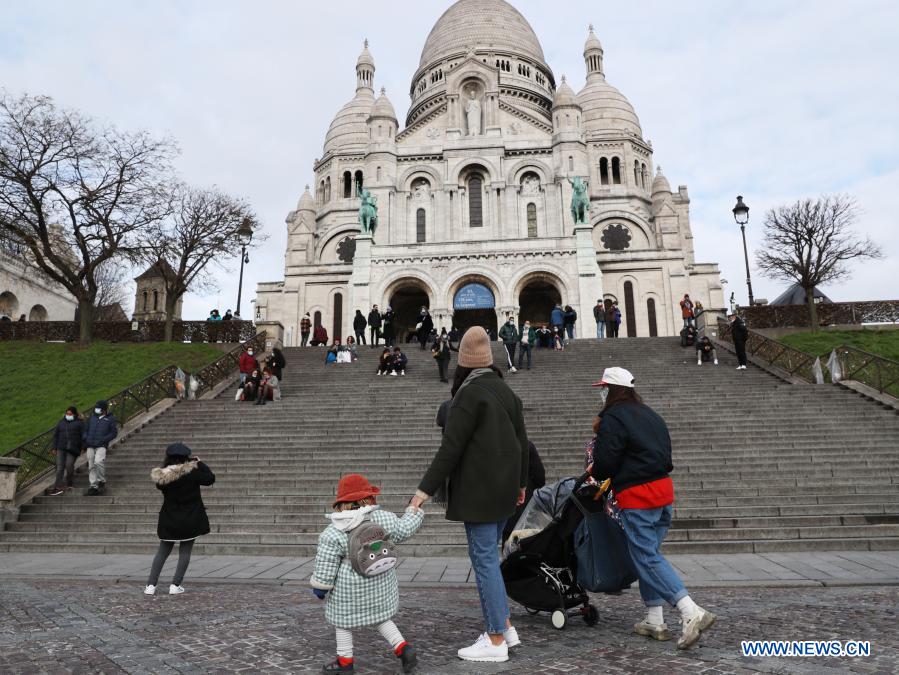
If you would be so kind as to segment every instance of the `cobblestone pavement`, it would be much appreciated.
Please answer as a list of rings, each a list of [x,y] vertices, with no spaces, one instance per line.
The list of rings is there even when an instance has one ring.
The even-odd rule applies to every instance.
[[[639,596],[634,589],[617,596],[595,596],[600,618],[593,628],[574,618],[562,632],[551,628],[547,615],[528,616],[515,605],[512,616],[524,643],[506,664],[474,664],[458,661],[454,651],[474,639],[481,627],[477,592],[472,588],[402,589],[397,625],[420,652],[420,673],[702,672],[707,673],[892,673],[899,672],[898,587],[860,587],[708,588],[694,594],[698,602],[719,614],[719,621],[694,650],[677,653],[673,642],[657,643],[631,634],[630,627],[640,614]],[[0,584],[0,673],[161,673],[312,672],[333,655],[333,632],[323,619],[323,606],[301,585],[188,583],[185,595],[145,597],[139,583],[18,579]],[[871,639],[872,655],[855,659],[819,658],[751,659],[740,656],[739,645],[743,639]],[[397,663],[377,633],[364,629],[356,631],[357,673],[398,673]],[[673,623],[674,613],[668,610],[665,617]]]

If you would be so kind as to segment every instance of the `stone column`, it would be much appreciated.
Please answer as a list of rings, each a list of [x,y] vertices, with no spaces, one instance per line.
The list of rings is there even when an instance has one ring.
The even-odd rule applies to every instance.
[[[590,337],[596,334],[585,327],[590,323],[586,318],[592,316],[592,308],[597,299],[603,298],[602,281],[602,275],[596,259],[596,251],[594,247],[591,224],[577,224],[574,229],[576,248],[578,275],[578,305],[575,309],[578,313],[578,337]]]
[[[372,235],[361,233],[355,237],[356,249],[353,261],[353,270],[350,278],[348,296],[348,308],[367,308],[371,306],[371,259]]]
[[[23,463],[22,459],[10,457],[0,457],[0,530],[4,529],[6,522],[15,522],[18,518],[19,510],[14,503],[16,492],[16,479],[19,468]]]
[[[257,321],[255,325],[258,331],[262,331],[266,332],[265,343],[266,352],[270,352],[274,347],[283,348],[284,344],[284,327],[279,321],[271,320],[265,321]]]

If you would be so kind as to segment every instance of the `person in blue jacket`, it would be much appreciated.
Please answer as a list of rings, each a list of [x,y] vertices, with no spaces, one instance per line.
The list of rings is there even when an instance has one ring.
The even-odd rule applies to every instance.
[[[116,437],[118,432],[117,423],[114,417],[108,414],[108,401],[101,400],[96,403],[93,413],[85,425],[84,442],[87,452],[90,486],[84,495],[91,496],[96,496],[104,493],[106,484],[105,463],[108,446]]]
[[[564,336],[564,312],[560,303],[556,303],[551,312],[550,323],[552,329],[558,329],[558,332]]]

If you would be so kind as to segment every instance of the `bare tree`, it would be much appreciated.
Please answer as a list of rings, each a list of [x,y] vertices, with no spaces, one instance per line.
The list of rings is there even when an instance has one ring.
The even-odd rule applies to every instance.
[[[212,268],[224,269],[224,262],[229,258],[239,256],[241,251],[240,232],[246,230],[253,233],[253,244],[259,244],[265,237],[256,232],[260,227],[252,210],[245,201],[230,196],[217,189],[198,189],[180,185],[173,189],[173,206],[171,216],[154,227],[154,233],[142,250],[142,256],[155,267],[165,283],[165,341],[172,341],[174,315],[178,300],[189,290],[211,290],[217,287],[211,272]]]
[[[113,259],[106,262],[95,270],[95,277],[98,289],[94,307],[95,311],[104,308],[110,308],[117,304],[121,306],[126,315],[130,315],[126,308],[129,304],[129,297],[126,292],[128,281],[129,268],[117,259]]]
[[[97,274],[102,265],[136,250],[151,226],[165,216],[169,205],[162,182],[171,175],[170,162],[176,149],[172,141],[155,139],[145,132],[125,133],[110,127],[101,128],[77,112],[58,108],[49,97],[23,95],[17,99],[0,91],[0,225],[4,238],[24,247],[28,258],[53,280],[65,287],[78,302],[81,341],[89,341],[92,335],[93,313],[99,289]]]
[[[765,249],[756,254],[756,263],[766,276],[798,283],[805,292],[812,330],[817,330],[818,322],[814,294],[815,287],[825,283],[845,279],[850,276],[850,263],[855,260],[881,258],[882,253],[878,245],[868,238],[861,238],[852,231],[859,215],[858,203],[849,195],[823,195],[817,199],[806,199],[767,211],[764,224]]]

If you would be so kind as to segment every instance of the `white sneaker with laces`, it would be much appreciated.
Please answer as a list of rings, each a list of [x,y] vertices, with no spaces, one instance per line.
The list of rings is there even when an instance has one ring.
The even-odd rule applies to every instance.
[[[180,594],[184,593],[185,591],[184,587],[179,585],[171,584],[169,590],[169,594],[173,595]]]
[[[519,372],[517,368],[513,366],[510,370],[513,373]]]
[[[515,627],[510,627],[503,632],[504,639],[506,643],[508,648],[520,646],[521,642]]]
[[[719,365],[718,361],[716,358],[714,361],[714,365]]]
[[[152,585],[148,585],[145,587],[144,594],[147,595],[154,595],[156,591],[156,586]]]
[[[390,375],[395,377],[396,375],[397,377],[397,373],[395,371],[391,371]]]
[[[681,637],[677,640],[677,649],[682,650],[687,649],[697,642],[703,632],[712,626],[716,619],[716,615],[698,606],[691,619],[682,619],[683,628]]]
[[[457,654],[459,658],[467,661],[484,662],[504,662],[508,660],[508,646],[505,640],[499,645],[494,645],[491,641],[487,633],[483,633],[473,645],[458,650]]]
[[[400,374],[401,376],[405,376],[405,372],[403,369]]]

